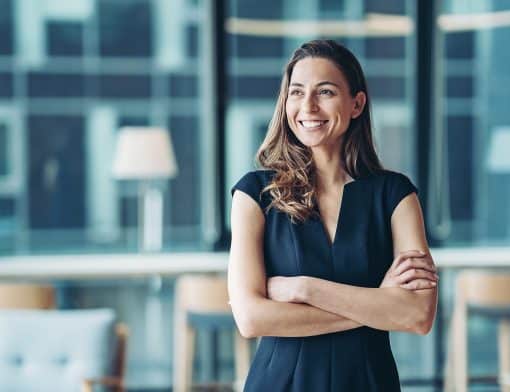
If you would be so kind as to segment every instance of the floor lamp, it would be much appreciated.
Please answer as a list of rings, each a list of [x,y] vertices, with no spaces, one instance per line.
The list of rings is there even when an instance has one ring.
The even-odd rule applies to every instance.
[[[169,133],[167,129],[152,127],[123,127],[118,132],[112,172],[115,179],[122,180],[131,180],[138,181],[139,193],[139,249],[143,252],[156,252],[162,250],[163,232],[163,191],[160,181],[175,177],[177,173],[177,167],[174,153]],[[160,360],[164,355],[164,349],[160,342],[163,335],[163,313],[161,297],[162,279],[160,275],[155,275],[148,282],[148,291],[145,304],[146,354],[149,360]]]
[[[139,249],[144,252],[156,252],[162,250],[163,228],[163,191],[157,182],[175,177],[177,173],[177,166],[171,141],[168,130],[155,127],[123,127],[118,132],[112,171],[115,179],[120,180],[131,180],[138,181],[139,193]]]

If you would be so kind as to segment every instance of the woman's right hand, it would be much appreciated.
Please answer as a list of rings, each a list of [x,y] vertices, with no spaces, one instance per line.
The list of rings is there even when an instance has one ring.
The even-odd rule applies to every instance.
[[[379,288],[392,287],[399,287],[410,290],[418,290],[436,287],[439,278],[437,274],[437,270],[430,254],[415,250],[401,252],[394,260],[391,266],[388,270]]]

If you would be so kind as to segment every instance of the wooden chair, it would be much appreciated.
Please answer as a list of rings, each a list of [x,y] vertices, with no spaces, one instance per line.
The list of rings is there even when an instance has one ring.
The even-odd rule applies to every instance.
[[[127,342],[129,335],[129,328],[123,323],[118,323],[115,328],[115,331],[117,340],[116,349],[113,366],[113,376],[96,379],[85,379],[82,386],[82,392],[93,392],[95,385],[106,387],[116,392],[125,392],[125,374],[127,350]]]
[[[510,392],[510,274],[497,274],[484,271],[469,271],[460,273],[457,279],[455,295],[455,305],[451,328],[450,344],[447,363],[445,386],[446,391],[464,392],[468,390],[469,377],[468,372],[468,319],[469,313],[474,313],[497,319],[499,323],[499,340],[498,344],[499,358],[499,372],[498,379],[502,392]]]
[[[0,309],[50,309],[55,308],[55,292],[54,288],[50,286],[46,286],[27,284],[0,284]]]
[[[192,373],[196,328],[200,326],[200,320],[206,324],[232,328],[234,332],[236,378],[236,386],[242,388],[247,375],[250,363],[250,357],[249,340],[242,337],[239,333],[235,324],[229,304],[226,278],[196,275],[186,275],[179,278],[176,284],[174,314],[174,357],[173,361],[174,371],[174,391],[179,392],[189,391],[192,384]]]

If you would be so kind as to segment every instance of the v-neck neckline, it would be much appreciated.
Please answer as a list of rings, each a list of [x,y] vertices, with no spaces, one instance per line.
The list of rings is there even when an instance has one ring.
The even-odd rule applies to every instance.
[[[342,212],[344,209],[346,190],[350,184],[357,182],[357,180],[353,180],[348,182],[343,185],[342,193],[342,197],[340,202],[340,206],[336,220],[336,223],[333,235],[333,238],[330,238],[328,231],[323,218],[320,212],[320,209],[317,201],[316,205],[318,215],[318,219],[321,226],[323,234],[330,249],[334,247],[338,236],[339,236],[340,226],[342,222]]]

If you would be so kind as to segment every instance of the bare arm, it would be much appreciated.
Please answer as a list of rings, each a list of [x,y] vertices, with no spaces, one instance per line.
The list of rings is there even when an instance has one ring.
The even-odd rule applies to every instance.
[[[263,256],[263,240],[265,219],[259,206],[247,195],[240,191],[236,191],[233,196],[231,217],[232,237],[228,271],[228,284],[230,301],[236,323],[242,335],[246,337],[265,336],[309,336],[341,331],[359,327],[360,324],[345,317],[305,304],[290,303],[273,301],[267,298],[266,279]]]
[[[437,300],[437,286],[419,290],[410,290],[400,287],[366,288],[347,285],[309,277],[300,277],[302,283],[296,287],[300,288],[296,296],[299,300],[324,310],[341,315],[364,325],[383,330],[397,330],[424,334],[430,331],[435,317]],[[404,249],[414,249],[423,250],[432,263],[425,236],[422,213],[417,196],[412,193],[402,200],[393,213],[391,221],[395,255]],[[411,269],[411,274],[416,272]]]

